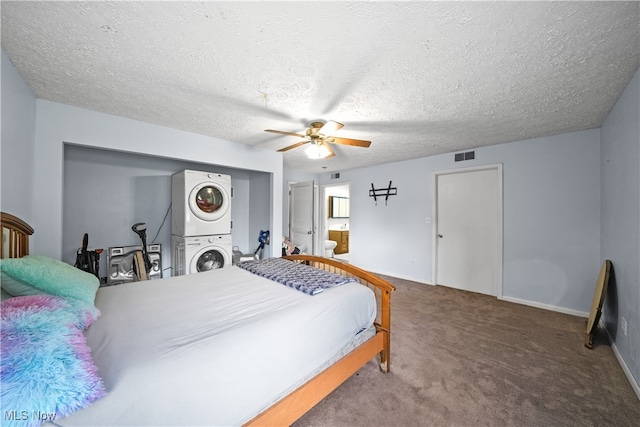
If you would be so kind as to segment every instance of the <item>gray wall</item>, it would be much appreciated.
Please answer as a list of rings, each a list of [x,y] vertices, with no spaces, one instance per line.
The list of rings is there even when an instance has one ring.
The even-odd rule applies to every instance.
[[[33,177],[31,167],[34,157],[34,144],[36,109],[36,97],[22,78],[3,50],[1,57],[1,134],[0,165],[1,191],[0,209],[17,216],[33,225],[33,205],[31,195],[33,191]]]
[[[252,172],[250,176],[250,187],[249,220],[249,234],[245,243],[248,241],[248,246],[244,245],[240,248],[241,252],[246,253],[253,253],[259,246],[259,238],[261,230],[270,231],[270,219],[269,215],[271,203],[270,192],[270,183],[268,179],[264,179],[263,174]],[[270,235],[270,240],[269,245],[264,247],[263,257],[268,257],[270,252],[275,255],[280,255],[281,240]]]
[[[453,154],[442,155],[341,172],[340,181],[351,183],[350,258],[353,264],[380,273],[427,283],[432,282],[432,224],[427,224],[426,217],[433,217],[433,174],[437,171],[499,163],[503,163],[503,192],[504,214],[503,243],[504,252],[503,297],[514,301],[532,303],[539,306],[582,315],[588,312],[600,263],[600,165],[599,130],[596,129],[486,147],[476,150],[476,160],[454,163]],[[368,194],[372,182],[376,188],[386,187],[391,180],[398,195],[390,197],[387,204],[379,200],[377,206]],[[326,174],[322,178],[322,183],[337,183]],[[419,260],[415,265],[410,265],[409,258]]]
[[[215,165],[216,169],[223,167],[240,170],[262,172],[271,175],[269,195],[271,199],[270,225],[277,235],[281,234],[282,154],[272,151],[207,136],[164,127],[48,101],[36,99],[36,127],[33,172],[35,188],[47,188],[33,195],[33,200],[48,209],[34,209],[34,226],[38,231],[32,242],[33,253],[62,259],[62,249],[64,155],[64,147],[70,144],[155,158],[176,159],[186,162]]]
[[[615,342],[615,347],[638,382],[640,382],[640,117],[640,88],[638,71],[612,110],[601,128],[601,173],[602,177],[601,230],[601,257],[612,261],[614,273],[606,296],[603,315],[607,329]],[[628,331],[626,337],[621,329],[622,318],[626,319]]]
[[[119,152],[66,144],[64,156],[63,217],[63,260],[71,264],[75,261],[76,251],[81,244],[84,233],[89,233],[89,248],[104,248],[140,244],[140,238],[130,230],[135,222],[146,222],[148,243],[156,242],[163,245],[163,270],[171,266],[171,211],[161,229],[161,225],[171,203],[171,174],[184,169],[202,170],[230,175],[234,194],[231,210],[233,224],[232,237],[234,246],[238,246],[245,253],[253,243],[251,238],[255,234],[256,239],[261,228],[268,229],[270,218],[268,206],[270,195],[270,174],[229,168],[150,156]],[[106,275],[106,253],[101,261],[101,276]],[[266,209],[252,209],[252,204],[261,205],[267,203]],[[166,270],[163,277],[170,277],[170,270]]]

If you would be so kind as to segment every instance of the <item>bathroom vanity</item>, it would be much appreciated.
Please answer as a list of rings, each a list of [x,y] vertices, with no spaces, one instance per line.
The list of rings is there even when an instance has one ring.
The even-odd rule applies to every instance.
[[[334,254],[341,254],[349,252],[349,230],[329,230],[329,240],[337,241],[337,245],[334,250]]]

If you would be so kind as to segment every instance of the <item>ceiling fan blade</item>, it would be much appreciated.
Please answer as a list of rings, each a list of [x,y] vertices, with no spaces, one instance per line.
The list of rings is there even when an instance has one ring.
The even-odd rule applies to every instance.
[[[276,130],[268,129],[264,131],[267,132],[282,134],[285,135],[300,137],[303,138],[306,138],[306,135],[288,132]]]
[[[286,147],[278,150],[276,151],[280,152],[284,152],[294,148],[296,148],[302,145],[309,143],[311,141],[302,141],[297,143]]]
[[[335,153],[333,149],[331,148],[330,144],[323,142],[322,144],[327,148],[330,154],[325,157],[326,158],[334,157],[335,155]]]
[[[337,131],[337,130],[341,129],[344,125],[341,123],[330,120],[329,120],[322,126],[318,132],[324,135],[327,135]]]
[[[327,138],[326,136],[325,141],[330,143],[346,145],[362,147],[368,148],[372,142],[370,141],[345,138],[334,137],[332,136]]]

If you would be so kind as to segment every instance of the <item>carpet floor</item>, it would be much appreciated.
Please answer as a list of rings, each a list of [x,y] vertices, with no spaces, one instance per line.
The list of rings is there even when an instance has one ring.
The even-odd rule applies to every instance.
[[[392,345],[391,372],[387,375],[380,372],[375,361],[371,361],[298,421],[293,426],[554,426],[640,426],[640,402],[616,359],[603,331],[596,333],[593,349],[589,350],[583,344],[586,319],[504,301],[489,296],[438,286],[431,286],[395,278],[384,277],[398,288],[392,295]]]

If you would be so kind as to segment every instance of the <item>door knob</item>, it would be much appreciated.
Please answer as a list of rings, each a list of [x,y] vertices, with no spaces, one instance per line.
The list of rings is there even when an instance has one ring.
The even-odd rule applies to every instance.
[[[443,238],[443,235],[439,234],[438,235],[439,238]]]

